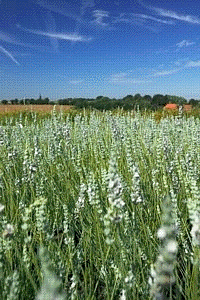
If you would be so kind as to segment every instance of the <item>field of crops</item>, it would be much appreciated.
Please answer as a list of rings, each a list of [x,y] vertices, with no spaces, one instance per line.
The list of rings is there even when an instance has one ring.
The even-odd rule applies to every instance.
[[[40,119],[36,116],[29,120],[20,116],[14,121],[8,118],[0,125],[0,293],[1,299],[23,300],[66,299],[105,300],[145,299],[200,299],[200,138],[200,120],[193,117],[178,116],[165,118],[158,123],[152,114],[145,117],[140,114],[100,112],[87,112],[73,116],[55,113],[49,118]]]

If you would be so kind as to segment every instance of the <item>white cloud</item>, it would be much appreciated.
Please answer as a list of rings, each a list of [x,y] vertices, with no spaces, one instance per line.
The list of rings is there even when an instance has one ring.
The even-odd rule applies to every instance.
[[[79,42],[90,41],[92,38],[91,37],[89,38],[81,36],[82,35],[75,34],[71,33],[73,34],[56,33],[51,33],[39,31],[33,31],[31,32],[36,34],[45,36],[54,38],[58,39],[71,41],[75,42]]]
[[[148,15],[142,14],[131,14],[134,16],[144,19],[148,20],[148,19],[156,22],[166,24],[172,25],[175,23],[172,21],[164,20],[153,17]]]
[[[168,76],[176,73],[180,71],[180,69],[173,69],[171,70],[166,70],[158,71],[151,75],[149,76],[151,77],[155,77]]]
[[[188,58],[183,58],[185,59],[179,59],[176,61],[172,62],[173,64],[179,67],[183,67],[184,65],[188,60]]]
[[[186,22],[194,24],[196,24],[200,25],[200,19],[197,17],[189,15],[184,15],[176,13],[176,12],[163,9],[153,7],[151,8],[155,11],[160,15],[164,17],[168,17],[173,19]]]
[[[15,39],[13,36],[5,34],[4,32],[0,31],[0,40],[4,41],[4,42],[18,46],[28,47],[28,48],[41,50],[42,51],[47,51],[51,52],[52,50],[53,49],[49,48],[39,45],[33,45],[29,43],[25,43],[21,42],[20,41]],[[19,28],[21,27],[19,25],[15,25]]]
[[[188,61],[185,65],[186,69],[188,67],[200,67],[200,60],[196,61]]]
[[[157,54],[170,53],[176,53],[181,51],[186,48],[188,48],[188,47],[193,45],[193,46],[197,44],[197,42],[193,42],[185,39],[175,44],[171,45],[167,47],[162,48],[154,52]],[[185,58],[184,60],[186,60]]]
[[[109,80],[111,83],[122,84],[138,84],[152,82],[152,80],[161,77],[167,77],[180,72],[188,68],[196,67],[200,67],[200,60],[196,61],[188,61],[184,63],[185,59],[181,61],[177,61],[173,64],[177,65],[177,68],[173,68],[169,70],[164,70],[162,69],[164,65],[163,64],[159,66],[162,70],[157,69],[149,70],[149,72],[145,69],[139,71],[141,72],[140,77],[142,77],[142,73],[143,73],[143,79],[132,78],[129,73],[133,71],[125,72],[121,72],[114,74],[110,76]]]
[[[7,56],[14,62],[18,65],[20,65],[18,61],[13,57],[13,55],[4,48],[1,46],[0,47],[0,51],[2,52]]]
[[[154,32],[156,32],[158,31],[156,26],[153,25],[148,22],[148,18],[145,17],[147,15],[143,15],[131,13],[122,13],[111,22],[113,23],[124,23],[132,25],[136,25],[140,27],[145,28]],[[142,15],[143,17],[141,17]]]
[[[148,75],[146,70],[145,69],[143,70],[144,76],[143,74],[143,79],[139,79],[130,77],[129,73],[125,72],[122,72],[114,74],[110,76],[110,82],[120,84],[137,84],[151,82],[153,78],[168,76],[172,75],[179,72],[181,70],[180,68],[176,68],[176,69],[156,71],[154,69],[154,72]],[[141,75],[142,77],[142,74]]]
[[[19,28],[25,31],[35,34],[43,36],[45,36],[62,40],[66,40],[76,42],[80,42],[89,41],[93,38],[89,37],[85,37],[74,33],[54,33],[39,31],[37,30],[33,30],[27,29],[18,25],[18,29]]]
[[[96,19],[97,20],[93,21],[99,25],[104,26],[108,25],[107,23],[103,22],[103,18],[108,18],[109,16],[109,12],[101,10],[95,10],[94,12],[93,10],[93,15]]]
[[[187,40],[182,40],[182,41],[176,44],[176,45],[178,48],[187,47],[191,45],[195,44],[195,42],[191,42]]]
[[[157,71],[151,75],[149,75],[150,78],[154,77],[169,76],[184,70],[184,69],[191,68],[200,67],[200,60],[194,61],[191,60],[184,63],[185,59],[183,60],[182,60],[174,62],[174,63],[177,67],[177,68],[169,70],[165,70]]]

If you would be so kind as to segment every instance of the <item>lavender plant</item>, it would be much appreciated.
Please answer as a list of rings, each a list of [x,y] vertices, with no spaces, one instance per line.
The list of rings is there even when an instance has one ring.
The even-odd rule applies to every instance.
[[[114,113],[108,112],[86,111],[72,115],[65,115],[54,111],[50,117],[41,119],[33,113],[30,119],[22,116],[0,120],[0,272],[0,296],[4,299],[14,297],[21,300],[34,299],[41,287],[38,297],[44,297],[45,288],[50,291],[49,282],[44,276],[48,276],[53,280],[60,282],[67,299],[148,299],[152,297],[181,297],[188,300],[193,299],[199,288],[199,233],[200,123],[198,118],[173,117],[162,119],[156,123],[154,113],[144,116],[139,113],[118,111]],[[43,268],[38,257],[38,249],[42,246],[46,246],[55,274],[43,273]],[[151,291],[148,282],[151,266],[154,265],[153,281]],[[170,197],[169,204],[163,209],[162,201],[167,193]],[[58,294],[53,297],[65,297]],[[177,235],[175,224],[179,230]],[[177,293],[175,296],[174,285]]]
[[[178,244],[176,239],[177,231],[173,217],[173,211],[174,209],[173,204],[170,200],[170,197],[166,197],[162,207],[162,219],[161,226],[157,233],[159,240],[160,238],[161,244],[158,256],[154,267],[152,267],[151,274],[152,279],[153,277],[153,282],[150,281],[151,287],[151,293],[154,299],[161,300],[172,299],[172,294],[173,286],[176,281],[174,271],[175,266],[176,262],[176,257],[178,249]]]

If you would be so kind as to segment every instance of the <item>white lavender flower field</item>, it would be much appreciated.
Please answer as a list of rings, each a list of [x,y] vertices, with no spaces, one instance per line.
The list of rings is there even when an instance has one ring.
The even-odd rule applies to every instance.
[[[192,117],[188,118],[183,116],[164,118],[158,124],[152,115],[144,117],[139,112],[123,114],[120,110],[116,115],[109,112],[94,112],[65,116],[55,113],[49,118],[39,119],[35,116],[31,121],[20,117],[14,120],[10,117],[0,127],[0,293],[1,299],[23,300],[36,299],[40,300],[63,299],[108,300],[127,299],[200,299],[200,132],[200,119]]]

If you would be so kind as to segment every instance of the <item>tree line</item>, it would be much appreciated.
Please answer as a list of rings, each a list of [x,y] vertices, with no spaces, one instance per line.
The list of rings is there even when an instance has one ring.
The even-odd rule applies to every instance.
[[[123,108],[124,110],[135,109],[138,107],[141,109],[147,109],[156,110],[160,108],[163,108],[166,104],[170,103],[174,103],[178,105],[190,104],[195,107],[196,106],[200,106],[200,100],[190,99],[189,102],[184,98],[179,96],[156,94],[153,97],[149,95],[141,96],[139,93],[134,95],[128,95],[120,99],[106,97],[104,96],[98,96],[94,99],[95,98],[71,98],[59,99],[54,101],[50,101],[49,97],[43,98],[41,96],[37,99],[32,98],[30,99],[28,98],[19,100],[19,99],[10,100],[10,101],[6,100],[2,100],[0,104],[18,104],[31,105],[38,104],[42,105],[47,104],[56,105],[54,104],[61,105],[71,105],[77,108],[93,108],[101,110],[107,110],[119,108]]]

